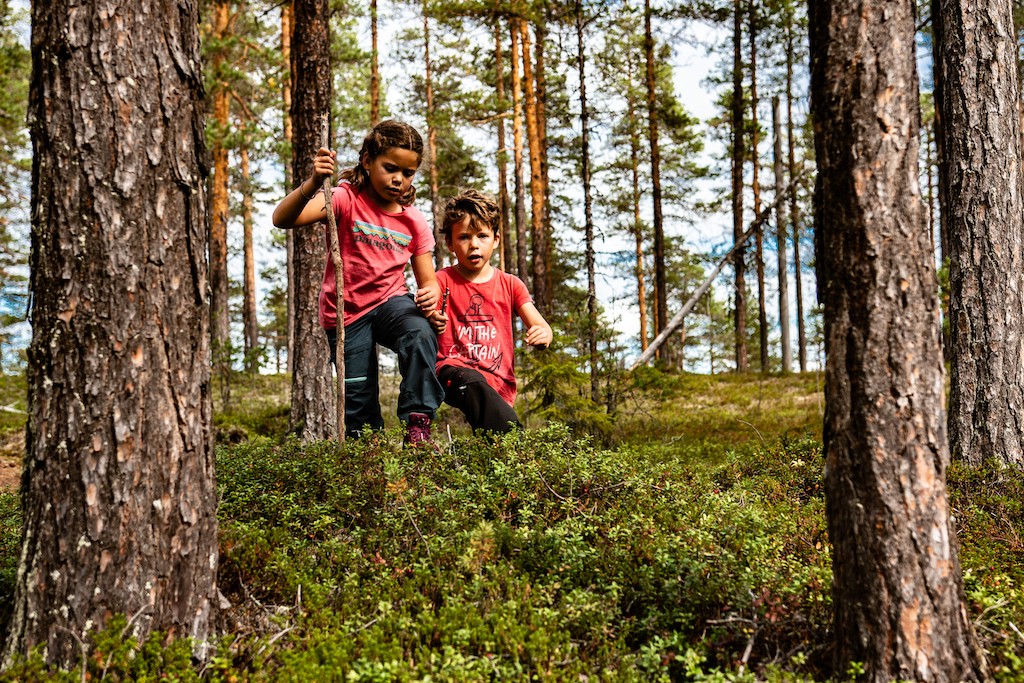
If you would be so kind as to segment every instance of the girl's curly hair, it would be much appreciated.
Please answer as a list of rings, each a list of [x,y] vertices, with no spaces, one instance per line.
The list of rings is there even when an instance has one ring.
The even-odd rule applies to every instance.
[[[342,172],[340,178],[348,183],[357,191],[369,185],[369,176],[363,165],[364,160],[370,162],[394,148],[409,150],[417,154],[418,159],[422,161],[423,147],[423,139],[413,126],[399,120],[386,120],[380,122],[365,136],[359,154],[359,160],[355,166]],[[409,190],[397,200],[401,206],[409,206],[414,202],[416,195],[415,186],[410,186]]]
[[[468,188],[462,190],[448,201],[445,207],[441,231],[446,239],[450,239],[452,227],[463,220],[466,216],[470,216],[474,223],[490,227],[494,235],[499,235],[500,213],[499,206],[491,196],[477,190]]]

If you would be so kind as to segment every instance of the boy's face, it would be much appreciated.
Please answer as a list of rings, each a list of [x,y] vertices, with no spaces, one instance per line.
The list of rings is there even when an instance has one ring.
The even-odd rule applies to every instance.
[[[488,264],[493,251],[498,241],[497,237],[490,227],[478,221],[474,221],[471,216],[467,216],[452,226],[450,234],[447,240],[447,246],[462,267],[473,272],[477,272],[483,269]]]

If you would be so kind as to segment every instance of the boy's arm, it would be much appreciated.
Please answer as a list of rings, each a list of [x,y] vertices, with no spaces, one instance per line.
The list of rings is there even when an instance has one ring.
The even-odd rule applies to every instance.
[[[276,227],[288,229],[311,224],[327,218],[325,201],[321,191],[323,179],[331,177],[334,173],[336,152],[321,147],[314,159],[312,174],[278,204],[273,213],[272,220]]]
[[[433,257],[430,251],[413,256],[411,261],[412,269],[417,285],[416,302],[421,311],[426,315],[433,311],[439,300],[439,287],[433,262]]]
[[[545,348],[550,345],[553,339],[553,334],[550,327],[534,304],[528,301],[519,308],[518,313],[527,329],[524,340],[526,344],[541,348]]]

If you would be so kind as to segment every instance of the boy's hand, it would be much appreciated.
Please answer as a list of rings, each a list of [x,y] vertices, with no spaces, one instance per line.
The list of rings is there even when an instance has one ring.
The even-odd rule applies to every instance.
[[[435,333],[439,335],[444,333],[446,329],[448,318],[447,314],[442,312],[439,310],[434,310],[427,314],[426,316],[431,325],[434,329]]]
[[[524,341],[528,345],[540,348],[547,348],[553,340],[553,335],[550,327],[543,325],[535,325],[527,331]]]
[[[439,286],[436,280],[431,282],[425,283],[418,288],[415,299],[417,305],[421,311],[425,316],[429,315],[431,311],[435,310],[437,304],[439,300]]]

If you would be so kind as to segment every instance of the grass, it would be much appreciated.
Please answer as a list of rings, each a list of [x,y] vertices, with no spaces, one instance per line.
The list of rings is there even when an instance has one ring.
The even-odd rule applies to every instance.
[[[220,588],[234,605],[222,615],[215,656],[197,670],[180,647],[120,638],[120,624],[98,634],[93,647],[104,654],[109,680],[299,681],[658,680],[807,681],[845,678],[830,668],[831,558],[824,517],[818,378],[813,375],[782,377],[672,376],[644,370],[624,393],[611,446],[603,447],[557,423],[490,441],[467,437],[454,419],[455,440],[435,452],[402,450],[399,428],[347,444],[340,455],[331,443],[304,446],[281,435],[288,416],[279,398],[286,378],[257,378],[251,390],[233,389],[236,401],[219,414]],[[952,467],[949,484],[961,542],[968,603],[998,680],[1022,679],[1024,604],[1019,588],[1024,577],[1024,484],[1004,473]],[[10,601],[18,531],[16,495],[0,496],[0,606]],[[81,680],[81,672],[47,672],[37,660],[0,675],[0,680]],[[102,675],[95,656],[85,665],[91,677]]]

